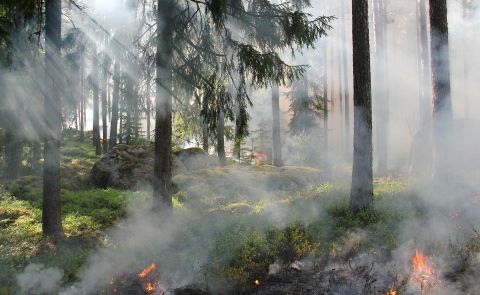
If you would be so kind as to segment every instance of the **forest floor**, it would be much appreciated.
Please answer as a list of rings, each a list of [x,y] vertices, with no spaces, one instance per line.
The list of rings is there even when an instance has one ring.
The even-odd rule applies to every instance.
[[[315,265],[321,263],[330,267],[330,272],[352,272],[355,267],[347,267],[354,257],[360,257],[360,253],[389,253],[382,256],[389,257],[407,240],[403,235],[405,220],[423,220],[427,214],[426,205],[407,189],[405,180],[398,178],[375,178],[375,211],[355,214],[349,211],[347,183],[330,181],[327,175],[315,169],[304,167],[275,168],[268,166],[241,166],[233,164],[224,168],[213,168],[177,175],[174,180],[179,189],[174,198],[174,213],[182,221],[175,231],[175,238],[166,246],[152,242],[151,249],[145,251],[131,268],[136,274],[152,261],[163,264],[162,280],[179,285],[178,273],[183,275],[185,283],[201,283],[203,289],[214,289],[226,284],[243,294],[280,294],[279,285],[286,294],[307,294],[319,283],[308,280],[326,271],[325,267],[317,269]],[[63,271],[62,285],[66,286],[81,279],[82,272],[92,268],[89,258],[100,249],[121,249],[122,240],[114,239],[131,221],[140,204],[149,202],[151,195],[149,190],[128,191],[93,188],[88,180],[89,171],[97,158],[90,144],[80,144],[74,140],[68,140],[62,145],[62,212],[64,229],[67,239],[62,247],[56,247],[41,237],[41,175],[32,174],[14,182],[3,181],[1,185],[0,208],[0,295],[15,293],[18,289],[16,277],[30,263],[59,268]],[[480,253],[480,239],[472,238],[451,248],[450,255],[462,253],[465,261]],[[433,254],[445,245],[438,245],[430,248],[429,254]],[[153,230],[151,240],[160,239]],[[365,281],[365,273],[354,272]],[[107,285],[102,294],[109,294]],[[313,294],[343,294],[326,292]],[[387,292],[379,289],[379,295]],[[309,262],[313,265],[307,269]]]

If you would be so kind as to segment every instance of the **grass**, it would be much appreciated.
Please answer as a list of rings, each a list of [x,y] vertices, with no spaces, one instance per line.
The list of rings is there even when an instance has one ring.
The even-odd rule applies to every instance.
[[[276,168],[269,166],[244,167],[232,165],[227,167],[206,169],[186,174],[177,175],[174,179],[180,190],[173,198],[174,210],[180,215],[194,216],[191,221],[179,230],[173,247],[177,251],[158,253],[158,259],[180,266],[184,260],[186,267],[191,268],[191,258],[200,252],[208,254],[208,271],[224,279],[242,283],[266,276],[271,265],[276,262],[285,265],[312,255],[339,255],[345,245],[355,243],[354,251],[385,244],[393,248],[397,242],[397,227],[400,220],[409,217],[405,212],[416,212],[404,204],[405,184],[401,179],[383,178],[375,180],[375,196],[376,208],[374,212],[351,213],[348,207],[348,185],[326,182],[323,173],[316,169],[297,167]],[[67,239],[64,247],[58,248],[41,239],[41,177],[37,175],[25,176],[15,182],[3,182],[0,198],[0,294],[11,294],[15,289],[15,275],[30,263],[41,263],[47,267],[55,266],[64,270],[63,283],[75,281],[79,270],[91,253],[100,247],[105,247],[106,232],[120,219],[126,216],[128,199],[147,200],[151,198],[150,192],[130,192],[111,189],[102,190],[93,188],[88,180],[89,172],[97,157],[90,143],[81,144],[74,140],[66,140],[62,146],[62,207],[63,225]],[[362,231],[361,239],[353,234]]]

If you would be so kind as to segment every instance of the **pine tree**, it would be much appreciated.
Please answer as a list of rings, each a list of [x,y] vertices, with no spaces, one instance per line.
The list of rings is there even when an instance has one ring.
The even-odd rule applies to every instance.
[[[350,201],[350,206],[353,211],[370,210],[373,205],[372,143],[372,115],[371,92],[370,52],[369,39],[368,12],[368,4],[367,0],[357,0],[352,2],[352,26],[353,48],[354,99],[354,147],[352,177]]]
[[[61,66],[59,62],[60,58],[61,34],[61,0],[45,0],[46,9],[45,32],[46,44],[45,61],[48,92],[45,98],[45,118],[47,130],[45,135],[44,160],[43,193],[42,222],[43,235],[47,237],[51,237],[56,240],[63,236],[63,229],[61,221],[60,198],[60,149],[61,125],[61,102],[59,88],[60,75]]]
[[[450,159],[451,157],[453,141],[452,139],[453,127],[453,114],[451,97],[449,55],[449,43],[447,13],[447,0],[430,0],[430,27],[431,49],[431,62],[433,101],[433,128],[435,160],[434,177],[435,182],[443,185],[451,181],[452,168]]]

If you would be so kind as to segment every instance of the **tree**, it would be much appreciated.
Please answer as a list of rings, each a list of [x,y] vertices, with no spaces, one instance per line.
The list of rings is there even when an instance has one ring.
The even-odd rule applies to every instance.
[[[110,61],[108,56],[104,52],[102,59],[102,63],[101,96],[101,101],[102,123],[102,141],[103,153],[106,153],[108,150],[108,130],[107,117],[108,109],[107,105],[108,85],[108,74],[110,66]]]
[[[120,66],[117,60],[114,64],[113,82],[112,105],[112,109],[110,129],[109,149],[111,149],[116,145],[117,141],[117,134],[119,111],[120,87]]]
[[[388,78],[387,51],[387,23],[386,0],[374,0],[375,45],[374,51],[375,55],[374,62],[375,68],[374,72],[375,76],[375,97],[377,104],[376,110],[377,122],[376,131],[378,163],[378,173],[382,175],[386,174],[388,169],[388,146],[389,124],[389,101]]]
[[[291,119],[289,123],[289,130],[292,135],[297,135],[303,133],[310,133],[314,128],[318,126],[317,119],[322,116],[323,106],[323,98],[319,94],[319,87],[305,76],[304,79],[300,80],[294,81],[292,85],[292,90],[289,94]]]
[[[158,0],[157,5],[157,24],[163,23],[163,27],[157,32],[156,70],[156,109],[155,132],[155,150],[153,188],[153,195],[156,203],[154,209],[165,211],[171,210],[172,206],[171,196],[172,196],[172,135],[172,80],[173,58],[173,35],[175,23],[175,2],[172,0]]]
[[[345,153],[349,159],[350,158],[349,154],[351,150],[350,147],[351,143],[350,142],[350,97],[349,85],[348,64],[347,50],[346,46],[347,42],[346,33],[346,28],[345,24],[346,20],[346,14],[345,1],[343,0],[341,2],[341,10],[342,14],[341,25],[341,36],[342,40],[341,53],[342,53],[341,62],[343,69],[341,78],[343,87],[342,88],[343,95],[344,99],[344,138],[344,147]]]
[[[350,206],[353,211],[372,210],[373,202],[373,186],[372,163],[372,115],[371,92],[370,51],[369,41],[368,6],[367,0],[357,0],[352,2],[352,24],[353,58],[354,94],[354,144],[352,178],[350,201]]]
[[[429,44],[428,39],[428,24],[426,0],[417,0],[417,39],[418,61],[419,84],[420,88],[420,97],[419,101],[420,117],[421,126],[429,126],[431,122],[431,95],[432,97],[431,88],[427,85],[431,85]]]
[[[447,18],[447,0],[430,0],[430,22],[431,56],[432,87],[433,95],[433,119],[434,155],[434,179],[437,184],[445,184],[450,182],[449,175],[451,175],[451,161],[450,161],[453,143],[452,139],[453,127],[453,114],[451,97],[449,55],[448,19]]]
[[[211,88],[217,91],[223,89],[212,85],[209,81],[209,74],[216,71],[218,76],[230,80],[222,84],[232,87],[228,96],[215,94],[214,98],[227,100],[223,110],[226,118],[235,106],[250,106],[251,102],[246,90],[248,79],[253,87],[268,87],[274,84],[282,84],[300,78],[306,68],[302,66],[291,66],[284,62],[276,51],[288,48],[292,50],[312,46],[330,27],[331,17],[318,17],[310,20],[310,15],[294,8],[292,3],[274,4],[269,1],[251,0],[245,2],[229,0],[216,0],[207,2],[197,1],[191,6],[189,0],[185,0],[185,9],[180,9],[173,0],[162,1],[158,0],[157,15],[163,25],[156,36],[157,48],[157,109],[155,147],[156,160],[154,172],[154,197],[163,199],[171,208],[171,154],[171,138],[171,114],[172,98],[177,96],[171,91],[186,88],[190,93],[184,97],[192,97],[191,92]],[[234,23],[241,36],[234,35],[229,24]],[[203,36],[213,45],[213,49],[203,46]],[[213,117],[205,119],[210,122],[219,117],[217,113],[209,112]],[[210,25],[212,29],[209,34],[205,33]],[[309,1],[294,1],[304,3]],[[178,86],[172,87],[172,83]]]
[[[46,47],[45,58],[46,76],[48,88],[48,92],[45,98],[45,122],[46,130],[44,146],[44,165],[43,188],[42,223],[43,235],[46,237],[51,237],[57,240],[63,236],[63,229],[61,221],[60,198],[60,142],[62,122],[61,105],[59,86],[61,66],[60,62],[61,30],[61,0],[46,0],[45,18],[45,31]]]
[[[278,85],[273,85],[272,88],[272,133],[273,155],[273,165],[279,167],[283,165],[281,145],[281,133],[280,118],[279,95],[279,89]]]
[[[98,60],[96,56],[96,51],[92,54],[94,54],[92,61],[92,65],[93,69],[90,78],[90,84],[92,85],[93,101],[93,144],[96,150],[96,155],[100,155],[101,153],[100,135],[99,120],[100,113],[99,112],[99,88],[98,81],[99,75]]]

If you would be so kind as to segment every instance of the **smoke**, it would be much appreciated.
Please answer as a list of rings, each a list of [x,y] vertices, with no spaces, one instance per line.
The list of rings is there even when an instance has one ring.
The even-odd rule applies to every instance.
[[[50,294],[55,292],[59,290],[61,281],[63,276],[63,270],[55,268],[46,268],[41,264],[29,264],[22,273],[18,274],[16,278],[21,291],[25,294]]]
[[[388,27],[387,47],[388,61],[388,106],[390,110],[390,123],[388,133],[388,164],[392,175],[407,175],[411,171],[416,185],[407,193],[417,197],[406,201],[406,195],[397,196],[402,200],[379,201],[375,207],[380,211],[408,212],[408,217],[397,226],[400,230],[397,245],[385,267],[402,266],[402,273],[408,273],[408,262],[414,248],[435,249],[441,254],[452,240],[459,245],[467,243],[479,225],[479,206],[472,200],[480,191],[478,176],[478,150],[480,139],[472,135],[479,130],[480,103],[476,98],[475,82],[480,78],[475,70],[480,63],[478,55],[474,54],[480,40],[474,33],[479,24],[479,9],[473,7],[465,17],[460,1],[449,1],[451,85],[456,135],[456,146],[451,155],[451,161],[455,163],[454,173],[463,175],[465,181],[447,192],[435,187],[425,185],[431,176],[432,168],[431,134],[427,126],[422,125],[420,99],[420,81],[418,77],[418,57],[415,1],[388,1],[387,11]],[[79,282],[60,291],[63,295],[91,294],[105,287],[111,278],[138,271],[155,260],[159,263],[162,283],[173,288],[204,279],[201,274],[211,261],[217,235],[234,226],[241,217],[224,216],[221,210],[207,217],[207,213],[178,212],[168,220],[151,212],[149,202],[143,199],[130,205],[127,218],[121,221],[108,235],[108,247],[100,250],[90,257],[79,275]],[[317,0],[310,11],[314,15],[336,15],[337,19],[327,37],[318,43],[316,47],[290,58],[291,64],[309,64],[308,79],[320,84],[326,77],[331,110],[329,117],[329,144],[322,161],[318,168],[336,170],[334,181],[344,184],[349,175],[351,146],[345,155],[342,136],[345,128],[339,101],[340,93],[348,91],[352,100],[351,28],[350,1],[343,0],[347,11],[339,14],[340,3]],[[136,11],[121,1],[97,1],[84,2],[85,11],[99,22],[95,23],[73,6],[69,16],[73,24],[84,32],[92,44],[103,44],[98,48],[113,59],[120,55],[114,47],[104,44],[105,34],[109,33],[119,42],[127,47],[130,36],[140,25],[135,20]],[[246,203],[253,201],[259,204],[284,197],[274,186],[286,187],[287,180],[279,179],[275,182],[261,181],[239,169],[225,174],[235,182],[225,184],[224,177],[205,185],[202,179],[191,179],[193,190],[204,188],[196,197],[207,196],[209,187],[225,187],[214,198],[222,200],[225,205],[233,201]],[[249,111],[251,118],[251,135],[243,145],[255,150],[269,151],[271,147],[271,93],[269,89],[251,90],[254,106]],[[44,82],[40,79],[43,68],[27,63],[25,75],[31,80],[26,86],[24,77],[1,72],[8,108],[18,110],[31,103],[16,99],[20,97],[39,97],[37,89],[44,90]],[[281,90],[282,135],[287,164],[300,164],[299,156],[324,153],[318,141],[311,141],[289,135],[288,124],[291,118],[286,93],[290,90],[288,86]],[[52,293],[59,289],[63,274],[61,270],[30,264],[17,278],[18,284],[25,293]],[[325,215],[325,209],[308,203],[294,212],[278,203],[264,208],[262,220],[254,225],[262,228],[271,225],[285,226],[296,219],[305,222]],[[344,251],[349,252],[359,243],[369,238],[364,231],[350,233]],[[473,290],[476,285],[474,274],[480,273],[480,257],[471,258],[471,281],[464,284]],[[339,82],[341,68],[339,60],[345,50],[347,54],[348,86]],[[443,294],[461,294],[466,291],[454,284],[446,284]],[[445,272],[452,268],[453,262],[439,259],[439,267]],[[23,127],[29,138],[35,138],[35,123]],[[234,199],[239,189],[245,189],[250,199]],[[340,30],[340,21],[345,21],[346,33],[345,43]],[[378,111],[382,97],[374,97],[374,109]],[[350,128],[353,128],[353,104],[350,100]],[[310,182],[306,181],[289,189],[294,192]],[[22,122],[30,122],[25,113],[19,112]],[[308,135],[315,139],[321,139],[321,131]],[[371,43],[374,44],[374,27],[370,27]],[[382,128],[374,116],[374,129]],[[378,146],[374,146],[374,159],[379,154]],[[94,64],[87,64],[86,71],[91,72]],[[322,118],[317,118],[317,125],[322,128]],[[190,224],[203,224],[194,230]],[[139,72],[131,71],[131,75],[138,78]],[[221,253],[226,261],[230,253]],[[272,273],[278,272],[277,266],[272,266]],[[451,213],[460,215],[452,221]],[[303,164],[310,165],[311,161],[303,159]],[[40,116],[33,122],[43,122]],[[373,90],[377,86],[373,80]],[[297,171],[301,176],[305,171]]]

